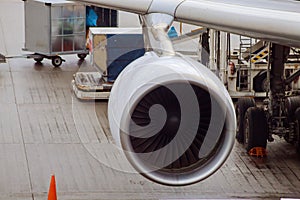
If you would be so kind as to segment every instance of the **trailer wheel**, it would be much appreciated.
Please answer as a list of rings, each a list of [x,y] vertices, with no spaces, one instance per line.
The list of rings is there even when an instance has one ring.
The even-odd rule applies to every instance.
[[[44,58],[42,57],[37,57],[33,59],[38,63],[41,63],[42,62]]]
[[[52,63],[54,67],[59,67],[62,63],[63,61],[61,57],[59,56],[55,56],[53,57],[52,58]]]
[[[77,55],[80,60],[84,60],[86,58],[87,54],[85,53],[79,53],[81,54],[77,54]]]
[[[237,122],[236,138],[238,142],[243,143],[244,141],[244,117],[246,112],[248,108],[253,107],[255,106],[255,102],[253,98],[248,97],[244,97],[239,99],[238,100],[235,107],[236,112]]]
[[[252,148],[257,147],[261,147],[266,148],[267,144],[268,132],[268,125],[266,116],[264,110],[261,108],[255,107],[251,107],[253,108],[249,108],[245,114],[244,125],[244,145],[247,152],[251,150]]]

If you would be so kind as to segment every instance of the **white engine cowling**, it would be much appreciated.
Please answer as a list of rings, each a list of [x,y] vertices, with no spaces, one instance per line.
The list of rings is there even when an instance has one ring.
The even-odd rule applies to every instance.
[[[231,99],[224,86],[216,76],[204,66],[197,62],[181,56],[159,57],[154,52],[149,52],[126,67],[115,82],[110,97],[108,111],[108,115],[111,132],[116,142],[123,150],[128,160],[139,173],[153,181],[166,185],[186,185],[195,183],[206,178],[212,174],[223,164],[230,153],[234,143],[235,128],[236,128],[234,108]]]

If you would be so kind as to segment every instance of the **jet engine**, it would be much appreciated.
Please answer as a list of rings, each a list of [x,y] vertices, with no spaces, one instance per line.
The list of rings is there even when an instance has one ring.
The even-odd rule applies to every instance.
[[[235,128],[236,128],[234,108],[231,99],[222,83],[213,73],[200,63],[188,58],[179,55],[173,56],[165,56],[159,57],[155,52],[148,52],[142,57],[136,60],[126,67],[116,80],[112,89],[108,109],[108,115],[111,132],[116,142],[122,149],[131,165],[141,174],[147,178],[160,184],[176,186],[193,184],[206,178],[215,172],[225,161],[232,149],[234,142]]]

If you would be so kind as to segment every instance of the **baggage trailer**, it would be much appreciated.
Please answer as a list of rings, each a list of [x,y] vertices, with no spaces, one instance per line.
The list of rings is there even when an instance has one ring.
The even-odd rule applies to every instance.
[[[141,28],[124,28],[103,27],[99,28],[90,28],[89,35],[89,46],[91,63],[95,68],[97,72],[77,72],[74,76],[72,83],[72,88],[77,98],[84,100],[95,100],[108,99],[113,83],[124,68],[131,62],[144,55],[145,51],[144,44],[144,40]]]
[[[52,60],[52,64],[56,67],[60,66],[64,60],[59,55],[72,54],[77,54],[80,59],[83,59],[87,56],[88,52],[86,48],[86,9],[85,5],[75,2],[63,0],[24,0],[25,16],[25,47],[23,50],[34,52],[33,54],[27,55],[27,58],[32,58],[37,62],[42,62],[44,58]]]

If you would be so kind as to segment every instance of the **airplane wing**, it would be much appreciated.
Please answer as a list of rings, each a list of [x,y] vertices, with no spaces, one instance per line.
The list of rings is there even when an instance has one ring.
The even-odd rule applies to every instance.
[[[241,1],[235,0],[125,0],[76,0],[78,1],[105,7],[139,14],[162,13],[172,15],[176,21],[197,25],[237,34],[274,42],[289,46],[300,47],[300,1],[284,0],[286,1],[274,0],[245,0]]]

